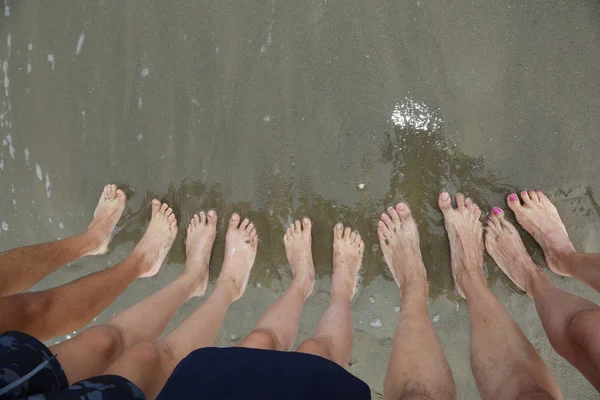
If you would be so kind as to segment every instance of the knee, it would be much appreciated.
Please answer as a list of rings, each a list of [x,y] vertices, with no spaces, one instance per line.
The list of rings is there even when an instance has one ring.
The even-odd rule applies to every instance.
[[[123,337],[119,329],[106,325],[100,325],[86,330],[79,335],[80,338],[85,339],[86,347],[94,349],[94,354],[105,354],[107,358],[114,359],[120,356],[124,351],[124,342]]]
[[[528,390],[519,394],[516,398],[516,400],[556,400],[556,397],[552,395],[547,391],[539,387],[535,387]]]
[[[283,345],[279,340],[274,332],[268,329],[256,329],[246,336],[246,338],[240,343],[240,347],[244,347],[251,348],[271,350],[287,351],[290,349],[285,349]]]
[[[571,336],[578,344],[588,350],[591,345],[597,346],[600,338],[600,310],[588,310],[579,312],[569,321],[568,329]]]
[[[323,340],[311,338],[301,343],[299,347],[297,348],[297,352],[311,354],[320,356],[327,359],[332,360],[333,358],[328,345]]]
[[[136,365],[156,365],[160,366],[164,369],[171,370],[176,366],[176,360],[169,346],[161,340],[156,342],[140,342],[127,349],[126,355],[128,360],[132,361]]]

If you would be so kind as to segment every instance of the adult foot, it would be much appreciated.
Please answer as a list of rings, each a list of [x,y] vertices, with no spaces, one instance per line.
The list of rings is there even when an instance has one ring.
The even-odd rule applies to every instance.
[[[87,254],[92,255],[104,254],[107,252],[109,243],[113,232],[117,223],[120,219],[126,203],[126,195],[122,190],[118,189],[116,185],[113,184],[105,186],[94,213],[94,217],[88,228],[88,232],[94,239],[97,244],[95,248]]]
[[[284,241],[287,258],[292,271],[294,282],[298,282],[304,290],[305,298],[309,297],[313,290],[315,275],[315,271],[312,254],[311,221],[307,218],[303,218],[302,222],[297,221],[288,228],[284,236]]]
[[[240,223],[241,218],[238,214],[234,213],[231,218],[226,236],[225,255],[221,272],[219,277],[218,282],[228,285],[232,291],[233,301],[237,300],[242,296],[246,289],[252,267],[253,267],[256,256],[259,239],[254,224],[247,219],[245,219]]]
[[[566,255],[575,252],[575,249],[569,238],[568,234],[556,208],[550,201],[546,195],[539,190],[535,191],[521,191],[521,197],[524,204],[520,202],[517,195],[513,193],[509,195],[507,201],[508,205],[515,214],[518,222],[536,240],[543,250],[548,268],[559,275],[566,276],[571,276],[567,266],[562,261]]]
[[[487,222],[487,227],[485,237],[485,245],[488,252],[500,268],[511,280],[515,285],[525,292],[530,293],[530,284],[531,278],[538,270],[537,266],[532,261],[524,246],[523,242],[517,230],[510,222],[505,219],[505,215],[502,209],[495,207]]]
[[[139,277],[142,278],[155,276],[159,271],[163,262],[173,243],[177,232],[177,221],[172,209],[166,203],[162,203],[155,198],[152,202],[152,216],[148,228],[132,254],[143,258],[143,270]]]
[[[416,284],[426,284],[427,280],[427,273],[422,258],[418,229],[416,224],[407,205],[403,203],[399,203],[394,207],[388,207],[387,214],[382,212],[381,219],[378,224],[378,236],[385,260],[399,288],[409,285]]]
[[[344,228],[343,224],[339,223],[334,227],[333,258],[333,268],[331,290],[332,297],[339,296],[351,300],[355,293],[358,281],[358,273],[361,267],[364,248],[364,243],[358,233],[354,232],[348,227]]]
[[[481,211],[477,205],[469,198],[465,199],[463,194],[456,194],[457,209],[453,208],[450,193],[444,192],[439,195],[438,204],[444,216],[445,227],[449,237],[451,253],[451,266],[458,293],[465,299],[464,285],[465,279],[473,279],[481,283],[486,281],[482,271],[484,246],[482,225],[480,221]]]
[[[185,274],[189,276],[196,282],[197,288],[190,296],[202,296],[206,291],[208,285],[209,271],[209,266],[212,250],[216,235],[217,213],[211,209],[207,214],[203,211],[193,216],[187,229]]]

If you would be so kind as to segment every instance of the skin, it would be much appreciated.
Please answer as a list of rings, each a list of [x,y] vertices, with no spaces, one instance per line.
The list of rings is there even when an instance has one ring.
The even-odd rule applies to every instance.
[[[531,260],[515,227],[506,220],[504,211],[499,208],[494,208],[487,224],[486,248],[498,265],[515,284],[526,292],[533,300],[549,340],[555,350],[573,365],[593,384],[596,389],[600,390],[600,347],[598,340],[600,332],[600,307],[589,301],[564,291],[554,286],[547,275]],[[572,266],[565,262],[564,252],[573,248],[556,209],[542,192],[538,191],[522,196],[524,205],[518,204],[514,194],[508,197],[508,202],[520,221],[543,246],[549,268],[563,275],[578,277],[585,269],[592,270],[592,265],[581,264],[577,266]],[[582,273],[588,278],[596,272]]]
[[[471,199],[465,199],[462,194],[457,194],[455,209],[449,194],[444,192],[439,196],[438,203],[444,217],[445,226],[449,236],[451,252],[451,264],[458,292],[466,298],[470,317],[471,347],[471,367],[481,395],[483,399],[561,399],[562,395],[554,378],[529,341],[489,289],[482,269],[484,245],[482,225],[480,221],[481,211]]]
[[[417,226],[406,204],[400,203],[393,207],[388,207],[387,213],[383,213],[378,224],[378,237],[387,264],[399,287],[402,306],[396,331],[394,335],[390,360],[384,383],[384,399],[412,398],[456,399],[456,390],[454,381],[446,358],[429,316],[427,308],[428,287],[426,270],[422,258]]]

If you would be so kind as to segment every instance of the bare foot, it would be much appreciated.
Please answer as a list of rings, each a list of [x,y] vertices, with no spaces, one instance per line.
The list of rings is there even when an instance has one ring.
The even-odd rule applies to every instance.
[[[482,271],[484,246],[482,225],[480,221],[481,211],[477,205],[469,198],[465,200],[463,194],[456,194],[457,209],[452,208],[452,201],[449,193],[444,192],[439,195],[438,204],[444,216],[445,227],[449,237],[451,252],[451,266],[456,285],[456,289],[461,296],[466,299],[465,293],[463,289],[463,283],[464,279],[469,278],[486,281]]]
[[[495,207],[487,222],[487,227],[485,237],[485,245],[488,252],[500,268],[511,280],[514,284],[522,290],[529,293],[530,283],[532,275],[538,271],[538,267],[534,264],[526,250],[519,234],[515,227],[505,219],[505,215],[502,209]]]
[[[140,278],[151,277],[158,273],[166,256],[172,245],[177,232],[177,221],[172,209],[166,203],[162,203],[155,198],[152,202],[152,216],[148,228],[132,254],[141,255],[146,262],[147,267],[143,273],[139,276]]]
[[[548,268],[559,275],[566,276],[571,276],[568,266],[561,262],[564,256],[575,251],[575,249],[569,238],[568,234],[556,208],[550,201],[546,195],[539,190],[535,191],[531,190],[528,194],[527,190],[520,193],[524,204],[521,204],[516,194],[510,194],[507,199],[508,205],[515,214],[518,222],[524,229],[534,237],[543,250]]]
[[[305,298],[308,298],[312,292],[314,284],[315,272],[312,255],[311,222],[308,218],[303,218],[302,222],[297,221],[288,228],[284,236],[284,241],[286,253],[292,272],[294,281],[299,282],[305,290]]]
[[[347,297],[350,301],[355,293],[358,281],[358,273],[361,267],[364,248],[364,243],[361,239],[360,235],[353,231],[348,227],[344,228],[343,224],[339,223],[334,227],[333,258],[333,269],[331,289],[331,297],[338,296]]]
[[[204,295],[208,285],[210,259],[216,235],[217,213],[211,209],[206,215],[203,211],[193,216],[187,229],[185,274],[189,274],[197,283],[197,289],[192,293],[191,297]]]
[[[117,223],[121,217],[126,201],[126,195],[122,190],[118,189],[116,185],[111,184],[105,186],[94,213],[94,218],[88,228],[88,232],[97,240],[98,246],[87,254],[92,255],[104,254],[107,252],[109,243],[113,232]]]
[[[230,220],[229,227],[226,235],[225,256],[221,272],[218,280],[229,285],[232,290],[233,297],[233,301],[237,300],[242,296],[246,289],[252,267],[253,267],[256,256],[259,239],[254,225],[248,219],[244,219],[240,224],[240,216],[234,212]]]
[[[403,203],[398,203],[395,208],[389,206],[387,210],[388,214],[382,212],[381,219],[378,224],[378,236],[385,260],[399,288],[403,288],[403,285],[415,283],[427,283],[427,273],[422,258],[418,229],[416,224],[407,205]]]

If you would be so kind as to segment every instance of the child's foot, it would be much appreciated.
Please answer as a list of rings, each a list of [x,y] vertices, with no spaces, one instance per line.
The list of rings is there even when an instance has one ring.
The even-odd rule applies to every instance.
[[[139,256],[145,261],[143,271],[140,275],[139,278],[152,277],[158,273],[166,256],[170,249],[176,236],[177,230],[177,221],[172,209],[166,203],[162,203],[155,198],[152,202],[152,216],[148,228],[140,241],[132,253],[132,256]]]
[[[113,184],[105,186],[94,213],[94,217],[88,228],[88,231],[97,243],[97,246],[87,254],[92,255],[104,254],[107,252],[109,243],[113,232],[117,223],[120,219],[126,203],[126,195],[122,190],[118,189],[116,185]]]
[[[312,292],[314,284],[315,272],[312,255],[311,224],[309,218],[303,218],[302,222],[297,221],[288,228],[284,236],[284,241],[286,253],[292,272],[294,281],[302,287],[305,294],[305,298],[308,298]]]
[[[230,220],[226,237],[225,254],[223,265],[218,281],[228,285],[232,292],[232,300],[235,301],[241,297],[246,289],[250,274],[252,268],[256,257],[258,242],[258,236],[253,224],[248,219],[244,219],[240,224],[240,216],[235,212]]]
[[[192,293],[191,297],[204,295],[208,286],[209,270],[209,266],[212,250],[216,235],[217,213],[211,209],[207,214],[203,211],[193,216],[187,229],[185,274],[189,275],[193,279],[197,282],[197,289]]]

